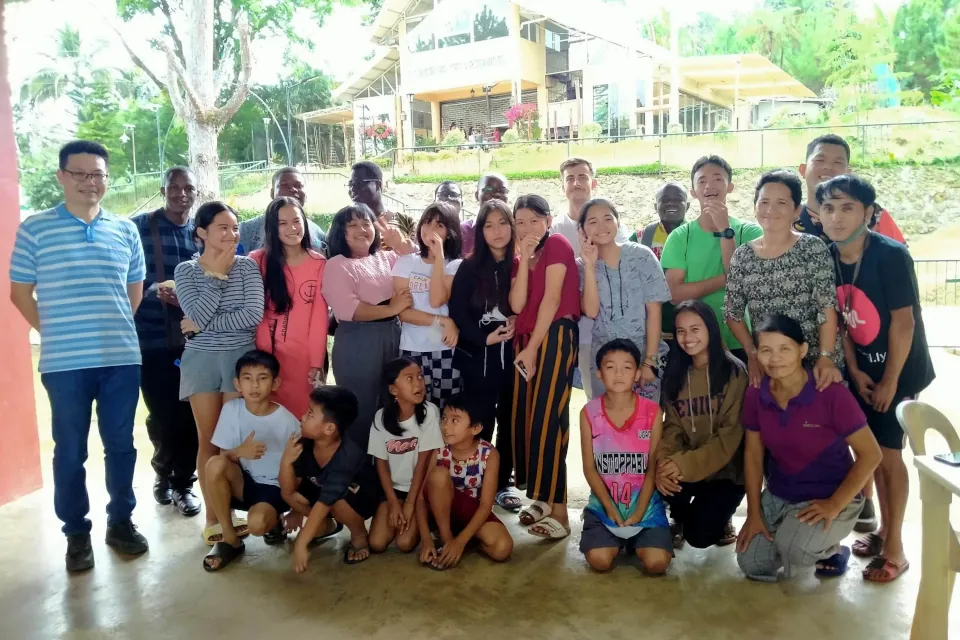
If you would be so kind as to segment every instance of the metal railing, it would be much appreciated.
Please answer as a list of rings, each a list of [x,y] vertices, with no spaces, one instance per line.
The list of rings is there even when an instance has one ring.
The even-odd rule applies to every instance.
[[[829,124],[784,128],[747,129],[709,132],[608,136],[593,138],[484,143],[446,147],[440,145],[398,148],[378,155],[379,164],[394,175],[474,175],[488,171],[504,173],[546,171],[556,171],[561,161],[574,156],[588,157],[597,168],[651,165],[655,168],[689,167],[701,156],[715,153],[722,156],[735,168],[794,167],[804,161],[806,145],[816,137],[829,133],[842,135],[851,146],[853,164],[931,162],[957,159],[960,148],[960,119],[946,121],[862,124]]]
[[[960,296],[960,259],[942,259],[940,260],[915,260],[914,263],[928,344],[932,347],[955,348],[960,347]]]

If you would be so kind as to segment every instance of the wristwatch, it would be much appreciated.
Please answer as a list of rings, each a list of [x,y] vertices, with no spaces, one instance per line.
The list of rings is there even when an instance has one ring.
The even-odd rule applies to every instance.
[[[823,350],[819,352],[819,357],[825,357],[829,359],[833,359],[834,353],[831,351]]]
[[[725,239],[734,239],[735,235],[735,231],[729,227],[720,232],[713,232],[714,237]]]

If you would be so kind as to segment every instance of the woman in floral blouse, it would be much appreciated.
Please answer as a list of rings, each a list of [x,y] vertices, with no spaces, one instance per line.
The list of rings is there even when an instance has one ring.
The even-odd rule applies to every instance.
[[[809,349],[806,364],[812,368],[818,390],[842,381],[843,352],[838,329],[837,302],[833,264],[825,244],[818,238],[794,231],[792,225],[802,203],[802,184],[798,175],[788,171],[773,171],[762,175],[755,190],[755,211],[763,236],[739,247],[732,257],[727,282],[724,306],[726,323],[748,354],[748,368],[751,384],[757,387],[763,375],[751,333],[746,323],[747,317],[756,322],[771,314],[784,314],[801,324]]]

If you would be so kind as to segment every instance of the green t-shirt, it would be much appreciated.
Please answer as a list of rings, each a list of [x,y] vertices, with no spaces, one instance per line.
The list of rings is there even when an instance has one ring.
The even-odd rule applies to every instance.
[[[696,219],[680,226],[668,236],[661,258],[661,265],[664,270],[673,269],[683,269],[685,273],[685,283],[698,282],[723,274],[722,256],[719,238],[715,237],[712,232],[704,231]],[[719,322],[722,336],[728,349],[738,349],[743,347],[729,329],[724,319],[723,308],[725,289],[722,288],[702,298],[714,311]],[[735,232],[735,243],[738,247],[763,235],[761,227],[755,223],[745,222],[730,217],[730,226]]]

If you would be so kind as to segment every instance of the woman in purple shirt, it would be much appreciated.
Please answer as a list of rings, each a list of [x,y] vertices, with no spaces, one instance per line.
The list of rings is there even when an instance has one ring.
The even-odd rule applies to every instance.
[[[758,358],[765,374],[759,388],[749,387],[744,400],[742,418],[746,438],[745,469],[748,515],[737,541],[738,565],[750,579],[774,582],[781,566],[787,579],[797,574],[799,569],[815,566],[818,577],[835,577],[845,573],[851,550],[839,544],[853,529],[864,502],[861,491],[881,460],[880,449],[853,395],[845,386],[835,383],[818,392],[812,373],[802,365],[808,349],[800,323],[783,315],[770,315],[755,326],[755,339],[758,349]],[[763,489],[765,453],[769,453],[766,466],[766,489]]]

